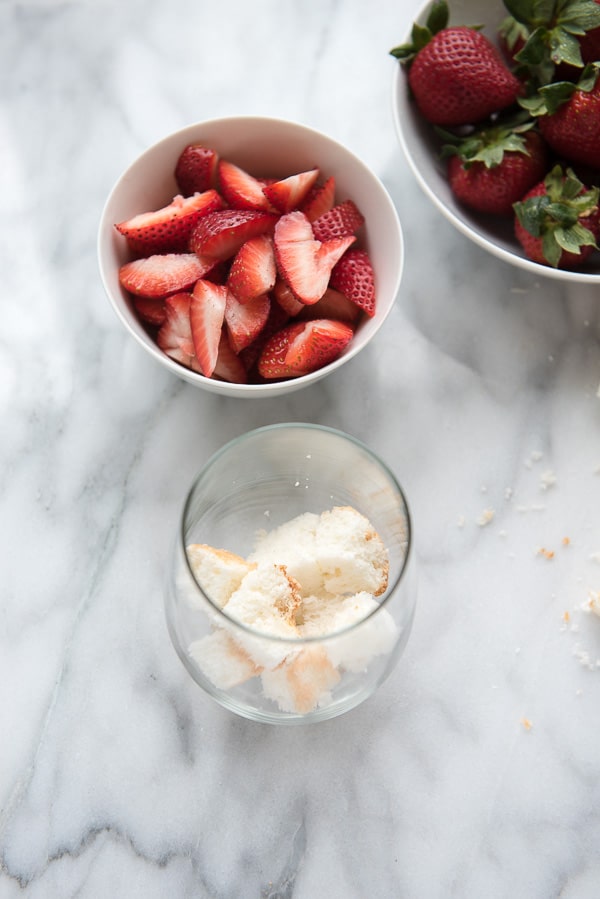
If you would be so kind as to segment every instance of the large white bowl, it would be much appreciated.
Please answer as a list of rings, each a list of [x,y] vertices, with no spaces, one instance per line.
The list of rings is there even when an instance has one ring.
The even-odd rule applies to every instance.
[[[435,205],[456,228],[474,242],[502,260],[535,274],[565,281],[600,285],[600,255],[596,254],[577,271],[567,271],[542,265],[527,259],[514,235],[512,221],[478,214],[461,205],[452,194],[446,176],[446,164],[438,159],[439,144],[432,127],[420,115],[410,97],[406,73],[403,67],[397,62],[392,81],[392,111],[397,135],[409,165],[422,189]],[[450,24],[484,25],[483,33],[496,44],[497,27],[508,14],[502,2],[495,0],[450,0]],[[433,0],[428,0],[414,13],[413,20],[423,24]]]
[[[197,123],[169,135],[145,151],[120,177],[110,193],[101,216],[98,238],[98,257],[101,276],[107,295],[122,324],[154,360],[179,377],[200,388],[224,395],[239,397],[272,397],[308,386],[341,367],[363,349],[380,329],[391,310],[400,286],[404,257],[402,229],[394,204],[377,176],[349,150],[324,134],[297,123],[268,117],[238,116]],[[337,188],[336,201],[352,198],[365,217],[365,238],[355,244],[368,250],[375,271],[378,308],[374,317],[362,319],[352,341],[339,358],[314,373],[285,381],[255,385],[241,385],[207,378],[180,365],[160,351],[134,313],[128,293],[121,287],[118,277],[119,267],[129,259],[126,241],[115,231],[114,224],[141,212],[159,208],[167,204],[178,191],[173,173],[179,153],[190,143],[202,143],[216,150],[223,157],[253,173],[282,177],[318,166],[324,177],[335,176]]]

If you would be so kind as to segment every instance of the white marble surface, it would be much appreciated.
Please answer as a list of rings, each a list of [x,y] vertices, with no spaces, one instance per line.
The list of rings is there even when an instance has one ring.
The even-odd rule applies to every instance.
[[[485,254],[449,226],[416,186],[395,139],[390,108],[393,61],[387,51],[403,37],[411,17],[410,3],[354,0],[192,2],[188,0],[4,0],[0,7],[0,137],[2,314],[0,332],[1,473],[0,736],[0,897],[236,899],[434,899],[450,897],[595,899],[600,893],[600,645],[600,619],[581,611],[590,590],[600,590],[600,290],[531,277]],[[393,315],[370,347],[341,371],[310,389],[271,402],[238,402],[199,391],[154,366],[121,327],[101,290],[94,238],[102,204],[116,177],[138,153],[165,133],[200,119],[238,113],[281,115],[320,129],[346,144],[376,170],[400,209],[408,254],[404,280]],[[239,719],[210,702],[188,678],[168,641],[161,604],[164,572],[180,501],[194,473],[216,448],[251,427],[287,420],[305,420],[336,426],[368,442],[391,465],[407,490],[415,521],[422,582],[414,631],[397,671],[374,698],[342,718],[310,728],[273,728]],[[496,512],[486,528],[477,523],[486,508]]]

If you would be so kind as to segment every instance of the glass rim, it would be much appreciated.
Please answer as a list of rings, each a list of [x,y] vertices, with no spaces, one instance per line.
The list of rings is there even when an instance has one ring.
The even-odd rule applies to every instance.
[[[385,607],[388,601],[403,579],[413,555],[412,518],[408,502],[402,486],[389,466],[361,440],[347,433],[329,426],[305,422],[285,422],[262,426],[248,431],[228,441],[212,454],[193,479],[184,501],[180,516],[179,527],[180,548],[183,554],[187,570],[195,587],[219,618],[224,619],[224,627],[232,625],[249,635],[276,644],[285,644],[291,646],[318,645],[332,639],[347,635],[376,615]],[[269,432],[295,429],[319,431],[353,444],[371,458],[387,477],[400,497],[405,510],[407,531],[406,550],[398,573],[392,585],[388,583],[384,597],[369,613],[359,620],[339,630],[329,632],[325,635],[285,637],[258,631],[226,613],[224,608],[219,607],[202,588],[193,572],[187,552],[184,524],[194,490],[201,477],[209,471],[222,456],[250,438]]]

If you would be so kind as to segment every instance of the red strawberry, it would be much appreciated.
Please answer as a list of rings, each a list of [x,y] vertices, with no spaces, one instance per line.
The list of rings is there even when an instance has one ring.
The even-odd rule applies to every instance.
[[[412,43],[399,46],[389,52],[408,68],[408,82],[417,107],[426,120],[436,125],[449,126],[474,124],[513,104],[522,91],[521,83],[506,66],[500,54],[492,42],[477,30],[464,26],[447,27],[448,15],[447,4],[434,4],[425,26],[413,27]]]
[[[245,210],[224,209],[209,214],[201,219],[193,231],[190,240],[190,249],[200,257],[208,256],[221,260],[234,256],[245,241],[260,234],[271,233],[278,219],[277,215],[256,210]]]
[[[194,371],[201,372],[195,353],[190,324],[190,309],[191,295],[187,293],[179,293],[169,297],[165,301],[165,321],[158,332],[156,340],[159,348],[169,356]]]
[[[533,114],[539,114],[540,110],[546,113],[539,116],[539,128],[550,148],[558,155],[573,163],[578,163],[596,169],[600,169],[600,79],[595,71],[588,78],[585,69],[582,78],[577,85],[567,82],[561,82],[548,86],[544,92],[544,106],[532,109]]]
[[[232,293],[228,291],[225,309],[225,321],[230,344],[235,353],[239,353],[253,342],[265,326],[269,315],[271,302],[268,295],[258,296],[244,304],[240,303]]]
[[[247,372],[243,363],[233,350],[230,345],[227,334],[223,332],[219,343],[217,359],[213,373],[213,377],[233,383],[243,384],[248,382]]]
[[[202,192],[214,187],[216,182],[216,172],[218,161],[218,154],[212,149],[197,145],[187,145],[180,155],[177,161],[174,174],[180,191],[184,196],[189,196],[197,192]]]
[[[260,333],[249,346],[240,352],[240,358],[249,373],[254,367],[269,339],[286,325],[290,316],[277,301],[274,297],[272,297],[270,307],[269,315],[265,325]]]
[[[334,176],[330,176],[322,185],[316,184],[312,187],[300,208],[308,218],[311,223],[333,207],[334,203],[336,184]]]
[[[352,200],[348,200],[335,206],[330,210],[323,214],[312,223],[314,237],[322,241],[338,237],[342,237],[355,234],[364,223],[363,215]]]
[[[556,268],[575,268],[580,266],[593,251],[600,236],[599,188],[587,189],[570,169],[565,174],[560,166],[555,166],[542,182],[529,191],[521,202],[515,204],[515,234],[528,258],[538,263]]]
[[[133,305],[138,316],[141,320],[151,325],[160,327],[166,320],[165,298],[154,299],[136,295],[133,299]]]
[[[371,317],[375,316],[376,306],[376,296],[374,271],[369,255],[365,250],[357,249],[351,249],[344,254],[331,273],[330,286],[340,292]]]
[[[310,306],[301,304],[301,310],[298,315],[298,319],[305,320],[320,318],[346,322],[350,324],[355,324],[361,314],[361,309],[343,294],[332,288],[328,288],[321,299],[316,303]]]
[[[202,373],[208,378],[212,377],[217,361],[220,341],[224,319],[227,294],[227,287],[203,280],[199,280],[195,284],[190,303],[190,324],[195,353]]]
[[[237,209],[253,209],[274,211],[263,191],[263,184],[243,169],[226,160],[221,159],[218,165],[218,180],[221,193],[229,205]]]
[[[320,319],[304,323],[299,322],[287,326],[273,336],[267,343],[262,352],[258,365],[259,374],[267,379],[295,377],[304,375],[321,368],[336,359],[352,338],[354,330],[348,325],[341,322]]]
[[[464,205],[483,213],[499,215],[513,215],[513,204],[521,199],[527,191],[542,179],[547,170],[547,153],[545,144],[537,132],[528,131],[522,135],[515,128],[494,126],[489,129],[468,137],[447,150],[457,153],[449,158],[448,167],[449,184],[454,194]]]
[[[154,255],[124,264],[119,271],[119,280],[122,286],[131,293],[147,297],[163,297],[172,293],[187,290],[212,267],[214,261],[199,258],[195,253],[188,254],[176,254]]]
[[[299,207],[303,202],[319,177],[319,168],[293,175],[263,187],[263,192],[274,208],[285,214]]]
[[[261,295],[269,292],[274,287],[276,276],[276,267],[273,243],[271,235],[260,235],[246,241],[239,249],[231,265],[227,283],[229,289],[241,303],[247,302]]]
[[[115,225],[116,229],[127,238],[133,250],[143,255],[172,252],[183,252],[187,250],[190,235],[195,225],[203,215],[223,207],[223,200],[215,190],[210,190],[185,198],[178,194],[169,205],[156,211],[139,214],[128,220]]]
[[[354,236],[332,239],[322,243],[314,239],[311,224],[301,211],[293,211],[281,217],[275,226],[274,241],[277,265],[281,275],[298,299],[305,303],[313,303],[320,299],[327,288],[332,269],[346,250],[355,240]]]
[[[306,308],[311,308],[297,299],[285,281],[278,277],[273,289],[273,295],[282,308],[292,317],[296,316],[300,311]]]

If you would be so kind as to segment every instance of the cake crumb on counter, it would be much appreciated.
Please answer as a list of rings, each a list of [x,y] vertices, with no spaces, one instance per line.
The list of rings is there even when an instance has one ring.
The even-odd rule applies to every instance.
[[[495,514],[494,510],[489,508],[483,510],[483,511],[477,520],[477,524],[481,527],[487,526],[493,519]]]
[[[532,723],[529,718],[523,717],[520,722],[526,731],[530,731],[533,727]]]
[[[557,481],[556,475],[550,470],[546,470],[540,477],[540,486],[542,490],[546,490],[555,485]]]

